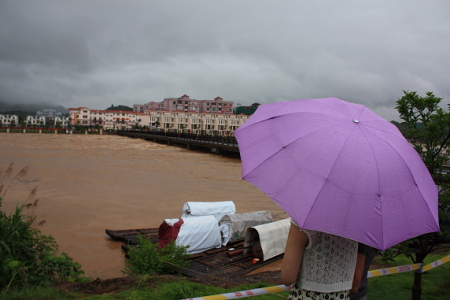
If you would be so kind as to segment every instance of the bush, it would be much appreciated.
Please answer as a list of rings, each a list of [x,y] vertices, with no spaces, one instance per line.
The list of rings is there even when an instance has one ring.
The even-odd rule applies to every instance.
[[[122,271],[126,274],[133,274],[137,275],[148,274],[174,274],[178,273],[180,269],[189,265],[189,254],[187,254],[187,247],[177,246],[174,241],[168,244],[165,248],[159,249],[157,245],[153,243],[150,239],[146,239],[140,235],[138,237],[139,242],[139,246],[130,249],[128,253],[129,259],[126,263],[126,268]]]
[[[53,237],[44,235],[35,226],[36,217],[31,214],[25,214],[23,209],[30,208],[36,208],[38,200],[33,203],[18,205],[13,213],[8,215],[0,209],[0,294],[5,293],[10,287],[30,285],[39,286],[45,286],[57,281],[75,281],[81,279],[84,273],[81,269],[81,265],[73,261],[71,257],[65,253],[58,256],[58,246]],[[25,176],[27,172],[27,168],[22,169],[11,181],[5,190],[2,184],[3,179],[8,178],[12,171],[12,163],[6,171],[0,170],[0,207],[1,209],[3,199],[12,182],[19,180]],[[29,198],[35,195],[36,188],[31,193]]]

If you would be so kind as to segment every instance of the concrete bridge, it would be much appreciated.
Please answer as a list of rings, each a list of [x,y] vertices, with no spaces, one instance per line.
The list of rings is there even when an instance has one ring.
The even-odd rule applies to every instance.
[[[223,136],[209,135],[184,133],[157,131],[127,131],[123,130],[121,131],[117,131],[117,135],[125,136],[133,138],[139,138],[156,142],[180,145],[184,146],[188,149],[199,150],[206,150],[215,154],[228,155],[239,154],[239,149],[237,141],[234,136]]]

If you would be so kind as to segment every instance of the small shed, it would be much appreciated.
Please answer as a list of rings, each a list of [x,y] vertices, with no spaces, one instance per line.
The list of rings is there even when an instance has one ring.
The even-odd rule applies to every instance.
[[[256,211],[258,212],[253,212],[234,214],[230,214],[223,216],[219,223],[219,227],[222,234],[222,244],[225,245],[229,242],[234,242],[240,239],[244,239],[246,234],[247,228],[259,225],[273,222],[272,214],[268,211]]]
[[[175,240],[177,246],[190,246],[186,251],[190,254],[199,253],[214,248],[220,248],[222,245],[220,232],[218,224],[214,216],[201,216],[194,218],[170,219],[165,219],[164,222],[160,225],[158,243],[161,248],[165,247],[171,240]]]
[[[284,253],[290,226],[291,219],[287,218],[282,220],[252,227],[247,229],[244,244],[244,254],[262,259],[264,261]]]
[[[233,201],[221,201],[219,202],[186,202],[183,207],[183,213],[182,218],[187,218],[194,217],[211,215],[215,217],[218,223],[224,215],[236,214],[236,207]]]

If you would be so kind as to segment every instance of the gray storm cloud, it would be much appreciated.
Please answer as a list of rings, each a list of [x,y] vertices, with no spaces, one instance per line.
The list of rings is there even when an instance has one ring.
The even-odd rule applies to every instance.
[[[245,105],[308,98],[335,97],[365,105],[389,120],[398,118],[394,107],[403,90],[432,91],[449,103],[450,4],[446,1],[316,1],[312,2],[276,1],[105,1],[35,1],[0,1],[0,101],[25,103],[46,102],[71,107],[86,106],[102,110],[113,103],[128,105],[161,100],[166,97],[177,97],[186,93],[196,99],[212,99],[217,96]]]

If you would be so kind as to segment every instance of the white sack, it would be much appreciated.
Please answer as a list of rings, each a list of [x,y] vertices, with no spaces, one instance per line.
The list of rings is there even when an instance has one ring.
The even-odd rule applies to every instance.
[[[219,222],[221,218],[225,215],[230,214],[236,214],[236,209],[235,205],[233,201],[223,201],[221,202],[186,202],[183,207],[183,212],[182,219],[193,217],[212,215],[216,218],[217,222]]]
[[[176,240],[176,244],[179,246],[190,246],[187,250],[188,253],[193,254],[198,253],[214,248],[221,248],[221,236],[218,224],[216,220],[213,216],[202,216],[195,218],[187,218],[183,219],[183,223],[181,227]]]

